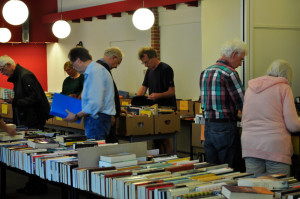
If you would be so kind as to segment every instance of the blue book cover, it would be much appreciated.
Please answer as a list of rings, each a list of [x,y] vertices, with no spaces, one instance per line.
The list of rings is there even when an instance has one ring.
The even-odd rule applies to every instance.
[[[71,97],[62,94],[54,93],[53,100],[51,105],[50,114],[51,115],[59,117],[64,118],[68,116],[68,114],[66,111],[66,109],[71,112],[75,114],[81,111],[82,109],[81,104],[81,100]],[[81,119],[75,122],[79,123],[81,122]]]

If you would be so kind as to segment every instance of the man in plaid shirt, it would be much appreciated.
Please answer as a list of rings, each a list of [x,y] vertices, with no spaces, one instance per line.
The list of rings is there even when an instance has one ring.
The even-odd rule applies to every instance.
[[[242,170],[235,164],[240,156],[241,159],[241,148],[240,139],[237,126],[238,111],[242,110],[244,94],[244,88],[238,74],[235,69],[241,65],[246,53],[246,44],[238,39],[234,39],[226,42],[223,46],[221,51],[223,56],[216,62],[216,64],[209,67],[201,73],[200,79],[201,101],[201,105],[205,119],[205,142],[204,146],[206,155],[206,161],[210,163],[219,164],[229,163],[229,166],[237,170]]]

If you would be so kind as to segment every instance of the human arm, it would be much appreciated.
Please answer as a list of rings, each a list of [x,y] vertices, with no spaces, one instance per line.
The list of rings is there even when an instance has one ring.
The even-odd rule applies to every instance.
[[[17,135],[16,134],[16,130],[15,129],[11,127],[6,125],[2,118],[0,118],[0,128],[5,131],[11,136]]]
[[[148,96],[148,99],[156,101],[155,100],[162,98],[167,98],[171,97],[175,95],[175,87],[170,87],[169,86],[168,91],[161,93],[153,93]]]
[[[68,114],[68,116],[62,120],[70,122],[76,122],[77,120],[82,118],[87,115],[88,114],[86,114],[82,111],[81,111],[76,114],[75,114],[71,112],[66,109],[66,111]]]
[[[226,86],[230,96],[235,105],[236,105],[237,109],[238,110],[242,111],[243,107],[244,96],[245,92],[244,86],[243,86],[239,77],[237,73],[238,72],[235,72],[231,73],[226,82]]]
[[[291,132],[300,132],[300,121],[295,107],[293,94],[291,89],[290,86],[287,85],[285,89],[284,88],[284,92],[283,97],[284,95],[283,102],[283,116],[286,126],[287,129]]]
[[[12,100],[12,104],[19,107],[25,107],[37,104],[38,102],[39,104],[42,98],[42,95],[44,95],[44,92],[41,86],[36,78],[33,74],[27,74],[23,76],[21,80],[22,82],[22,89],[23,97],[16,98],[16,97]]]
[[[141,86],[137,93],[137,96],[144,96],[146,94],[147,88],[148,87],[142,86]]]

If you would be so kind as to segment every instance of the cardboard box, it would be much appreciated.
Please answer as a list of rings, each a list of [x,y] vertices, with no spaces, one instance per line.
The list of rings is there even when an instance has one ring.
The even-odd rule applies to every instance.
[[[203,146],[201,143],[202,140],[204,140],[204,125],[198,124],[193,123],[192,126],[192,146],[200,147],[204,147]]]
[[[51,124],[59,126],[68,127],[68,122],[67,122],[63,120],[61,119],[63,118],[56,117],[52,118],[53,119],[53,123]]]
[[[137,135],[153,135],[154,133],[154,120],[153,116],[147,117],[149,116],[120,116],[119,119],[119,127],[117,130],[117,134],[126,136]]]
[[[9,118],[12,119],[13,117],[13,113],[12,104],[2,103],[1,106],[1,117],[5,118]]]
[[[84,130],[84,119],[81,119],[81,120],[80,124],[79,124],[75,122],[66,122],[68,123],[68,127],[78,129]]]
[[[186,115],[190,116],[194,116],[194,102],[190,100],[177,100],[177,109],[181,116],[186,116]]]
[[[154,124],[155,134],[159,134],[170,133],[179,132],[180,130],[180,115],[175,113],[171,114],[165,114],[155,115],[155,120]]]
[[[46,124],[48,124],[52,125],[53,123],[53,118],[49,118],[46,122]]]
[[[199,101],[195,101],[194,104],[195,109],[194,110],[195,115],[198,114],[198,115],[202,115],[201,103]]]
[[[131,100],[133,99],[127,98],[120,98],[120,105],[122,106],[126,106],[131,104]]]

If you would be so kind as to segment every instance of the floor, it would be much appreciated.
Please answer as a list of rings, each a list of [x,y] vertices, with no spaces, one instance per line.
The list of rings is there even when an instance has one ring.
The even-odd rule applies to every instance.
[[[16,193],[16,189],[24,187],[25,183],[28,181],[28,177],[22,174],[17,173],[9,170],[7,170],[6,173],[6,199],[42,199],[40,198],[47,199],[58,199],[62,198],[61,193],[61,188],[60,186],[48,184],[47,186],[48,190],[48,193],[38,195],[30,196],[25,195],[27,194],[22,194]],[[78,199],[84,199],[89,197],[81,196],[79,195]],[[62,197],[66,199],[71,197]]]

